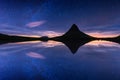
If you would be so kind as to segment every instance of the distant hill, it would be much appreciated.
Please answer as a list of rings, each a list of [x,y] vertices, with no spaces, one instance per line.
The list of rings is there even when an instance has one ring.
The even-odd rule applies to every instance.
[[[6,43],[19,42],[28,41],[39,40],[39,38],[27,37],[18,36],[8,35],[0,33],[0,43]]]

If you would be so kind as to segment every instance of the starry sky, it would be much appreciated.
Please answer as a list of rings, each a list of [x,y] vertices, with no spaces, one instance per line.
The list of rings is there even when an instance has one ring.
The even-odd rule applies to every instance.
[[[0,45],[0,80],[89,80],[120,80],[119,73],[120,75],[120,48],[119,44],[115,43],[102,41],[97,43],[96,41],[86,44],[87,46],[80,47],[80,48],[74,56],[67,47],[60,43],[56,42],[49,42],[43,43],[39,41],[39,43],[20,43]],[[41,36],[43,35],[55,36],[60,35],[65,32],[70,28],[72,24],[77,24],[80,30],[90,34],[90,33],[96,35],[96,36],[101,35],[112,35],[120,33],[120,22],[119,24],[120,18],[120,0],[0,0],[0,33],[12,34]]]
[[[119,24],[120,18],[120,0],[0,0],[0,29],[1,27],[0,31],[4,33],[28,33],[34,34],[35,33],[38,31],[40,33],[39,31],[50,31],[65,32],[70,28],[73,23],[77,24],[82,31],[87,32],[105,33],[112,34],[119,34],[120,32],[120,22]]]

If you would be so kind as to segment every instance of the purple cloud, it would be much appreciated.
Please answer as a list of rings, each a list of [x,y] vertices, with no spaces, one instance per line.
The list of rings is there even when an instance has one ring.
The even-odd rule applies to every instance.
[[[44,59],[46,58],[42,55],[38,53],[34,52],[30,52],[30,53],[25,54],[30,57],[37,58]]]
[[[31,22],[25,25],[31,28],[35,27],[40,26],[46,22],[47,21],[42,20],[44,21],[39,21]]]

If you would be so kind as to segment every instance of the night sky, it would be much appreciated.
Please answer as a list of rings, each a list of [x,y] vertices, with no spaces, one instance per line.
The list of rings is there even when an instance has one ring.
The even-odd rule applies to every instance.
[[[78,51],[73,55],[67,47],[63,43],[53,41],[43,42],[37,41],[39,42],[30,42],[16,43],[10,44],[0,45],[0,80],[120,80],[120,48],[119,44],[111,42],[103,41],[93,41],[85,45],[80,47]],[[80,30],[86,33],[96,36],[105,36],[120,35],[120,0],[0,0],[0,33],[10,34],[15,35],[39,36],[43,35],[52,36],[57,36],[62,34],[68,30],[73,24],[77,24]]]
[[[80,29],[81,30],[85,32],[107,33],[111,35],[112,34],[116,34],[120,33],[120,22],[119,24],[120,18],[120,0],[0,0],[0,23],[1,27],[0,31],[4,33],[11,33],[9,34],[16,33],[21,33],[23,34],[28,33],[28,34],[33,32],[33,34],[40,31],[49,31],[66,32],[71,26],[74,23],[78,25]]]

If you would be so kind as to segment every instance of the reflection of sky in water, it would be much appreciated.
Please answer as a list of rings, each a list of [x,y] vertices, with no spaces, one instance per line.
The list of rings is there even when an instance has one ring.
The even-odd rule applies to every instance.
[[[87,80],[87,79],[94,80],[99,80],[103,79],[107,80],[114,79],[119,80],[120,68],[120,58],[119,60],[120,54],[119,55],[120,51],[119,52],[120,47],[119,44],[110,42],[102,41],[95,41],[88,43],[80,48],[79,49],[77,53],[73,55],[66,46],[63,46],[63,44],[58,42],[50,41],[46,43],[44,42],[35,42],[21,43],[9,44],[1,45],[0,48],[0,72],[0,76],[1,80],[13,79],[16,80],[41,80],[47,79],[48,80],[67,80],[65,79],[72,80],[78,80],[82,79]]]
[[[46,43],[42,42],[38,42],[20,43],[0,45],[0,80],[120,80],[120,48],[118,44],[110,42],[109,43],[104,41],[98,42],[95,41],[87,44],[79,48],[78,52],[74,56],[70,51],[64,44],[57,42],[51,42]],[[0,0],[0,33],[12,34],[26,36],[37,36],[35,37],[46,35],[50,37],[61,35],[69,29],[73,23],[76,23],[80,29],[82,31],[91,35],[98,37],[114,36],[120,34],[120,4],[119,0],[109,0],[111,1],[103,0],[66,0],[18,0]]]

